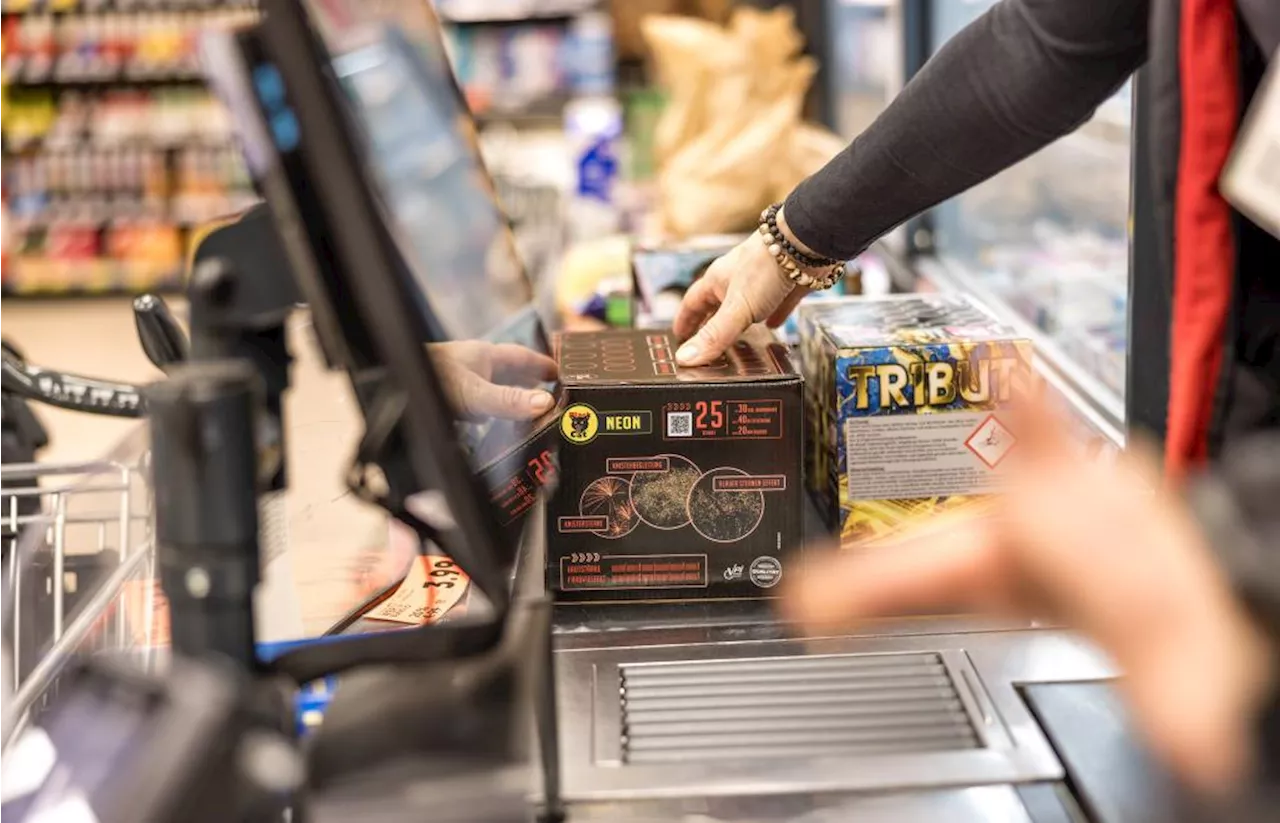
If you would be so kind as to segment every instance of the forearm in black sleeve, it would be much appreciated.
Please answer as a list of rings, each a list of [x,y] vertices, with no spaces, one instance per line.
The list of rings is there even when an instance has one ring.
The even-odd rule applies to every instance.
[[[1146,58],[1148,0],[1003,0],[949,41],[906,86],[876,121],[823,169],[802,183],[787,199],[784,212],[789,227],[800,241],[826,257],[851,258],[903,221],[997,173],[1082,124]]]

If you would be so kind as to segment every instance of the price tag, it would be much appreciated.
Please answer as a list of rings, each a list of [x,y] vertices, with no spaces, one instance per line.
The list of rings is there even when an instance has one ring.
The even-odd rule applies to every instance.
[[[418,557],[397,589],[391,596],[364,616],[368,618],[417,625],[425,625],[438,621],[461,602],[469,587],[469,578],[451,559],[441,556],[429,555]]]
[[[1276,65],[1280,52],[1273,58],[1262,82],[1255,95],[1221,179],[1220,188],[1225,198],[1260,226],[1280,238],[1280,70]]]

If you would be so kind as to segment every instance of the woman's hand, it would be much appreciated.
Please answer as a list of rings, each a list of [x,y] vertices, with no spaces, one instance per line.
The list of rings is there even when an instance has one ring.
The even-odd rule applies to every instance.
[[[843,630],[867,618],[941,610],[1057,620],[1093,638],[1126,673],[1121,683],[1138,725],[1156,753],[1186,780],[1205,791],[1226,790],[1248,773],[1252,726],[1274,672],[1273,651],[1234,596],[1179,495],[1165,487],[1154,459],[1137,450],[1114,464],[1085,460],[1066,444],[1055,423],[1042,419],[1019,431],[1021,459],[991,515],[928,522],[901,543],[849,551],[810,563],[785,593],[784,608],[808,632]]]
[[[489,419],[523,420],[534,418],[548,411],[555,404],[552,394],[536,386],[557,378],[556,362],[549,357],[519,345],[471,340],[430,345],[428,349],[457,415],[467,419]]]
[[[754,323],[766,320],[771,327],[779,327],[808,291],[792,282],[781,270],[757,233],[753,234],[711,264],[704,275],[687,291],[674,323],[674,331],[678,338],[687,341],[676,353],[677,363],[682,366],[699,366],[712,362],[731,346],[746,329]]]

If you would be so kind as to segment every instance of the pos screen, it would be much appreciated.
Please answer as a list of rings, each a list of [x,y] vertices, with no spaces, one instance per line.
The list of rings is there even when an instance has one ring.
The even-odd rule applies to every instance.
[[[426,1],[386,3],[311,0],[307,5],[331,59],[332,72],[342,88],[367,151],[368,166],[399,237],[408,266],[421,293],[426,295],[452,338],[493,338],[545,349],[546,342],[533,309],[534,289],[517,252],[514,236],[480,156],[474,123],[452,73],[440,24]]]
[[[456,539],[445,548],[493,603],[502,607],[504,582],[515,552],[510,528],[520,514],[507,503],[531,501],[553,459],[536,445],[554,411],[555,370],[542,324],[533,307],[533,288],[516,254],[514,241],[478,152],[473,127],[448,67],[439,26],[426,3],[392,5],[416,10],[410,23],[387,12],[386,4],[327,0],[263,0],[264,21],[253,31],[206,34],[201,49],[210,83],[229,106],[247,163],[270,209],[327,359],[349,372],[372,436],[381,434],[411,466],[406,494],[433,490],[429,527]]]

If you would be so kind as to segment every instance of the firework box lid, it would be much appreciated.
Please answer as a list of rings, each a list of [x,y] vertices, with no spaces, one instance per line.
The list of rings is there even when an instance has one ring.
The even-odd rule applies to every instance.
[[[801,305],[798,321],[801,337],[819,333],[839,349],[918,345],[931,343],[978,342],[1016,340],[1022,337],[1013,328],[996,320],[982,305],[965,295],[932,293],[894,295],[874,298],[854,297]]]
[[[766,327],[757,325],[748,330],[724,356],[708,366],[693,368],[677,367],[674,354],[680,343],[671,331],[636,329],[568,332],[557,335],[554,342],[562,385],[569,390],[594,387],[636,385],[669,386],[687,384],[744,383],[800,380],[786,347]]]

